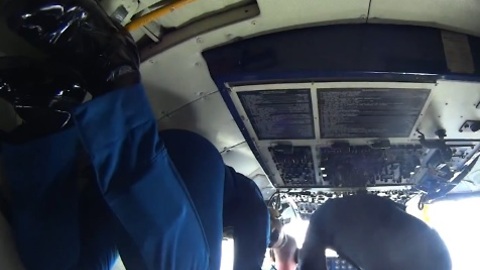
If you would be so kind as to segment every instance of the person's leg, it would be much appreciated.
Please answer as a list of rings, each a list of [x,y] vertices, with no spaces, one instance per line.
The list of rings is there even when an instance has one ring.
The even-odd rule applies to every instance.
[[[2,144],[2,152],[4,169],[11,191],[11,224],[14,237],[17,243],[19,253],[24,264],[27,269],[71,269],[76,265],[80,251],[78,220],[78,192],[76,184],[76,160],[79,143],[76,130],[72,128],[62,132],[26,143],[17,145]]]
[[[76,132],[64,132],[22,146],[14,145],[2,145],[7,148],[5,154],[8,159],[5,168],[14,181],[13,185],[16,197],[13,203],[13,212],[10,206],[12,201],[8,205],[9,220],[15,224],[16,234],[22,234],[21,249],[41,247],[41,249],[32,252],[52,262],[44,266],[39,264],[34,266],[36,259],[23,253],[22,259],[27,261],[30,269],[70,269],[109,270],[115,262],[118,256],[115,238],[115,229],[118,225],[103,199],[95,183],[87,184],[87,188],[83,188],[79,199],[75,190],[72,195],[72,187],[78,187],[77,162],[80,151],[73,151],[68,146],[80,145]],[[49,174],[56,169],[58,173],[48,179],[59,178],[51,183],[45,177],[44,170],[37,167],[29,167],[29,163],[23,163],[17,167],[12,169],[13,162],[18,164],[32,157],[38,158],[53,156],[59,158],[59,162],[50,165]],[[0,265],[13,265],[4,269],[14,269],[15,257],[7,254],[15,254],[17,246],[9,245],[9,249],[1,253],[10,258],[10,260],[1,260]],[[36,208],[31,208],[39,203],[43,204],[57,198],[58,202],[52,209]],[[27,179],[17,173],[16,169],[32,170],[38,174],[34,177]],[[51,190],[36,198],[29,195],[37,188],[41,190]],[[62,260],[64,256],[71,259],[66,263],[59,262],[57,268],[50,268],[53,262]],[[58,185],[54,183],[62,181],[62,177],[68,175],[69,170],[76,174],[69,178],[63,179],[64,185]],[[46,231],[40,230],[46,226],[43,218],[55,216],[52,220],[46,220],[50,229]],[[68,160],[62,160],[66,155],[58,156],[59,149],[68,152]],[[40,238],[41,242],[37,244],[38,239],[24,239],[33,235]],[[42,151],[38,152],[40,142],[46,144]],[[48,181],[36,183],[41,179]],[[37,223],[37,217],[42,221]],[[26,236],[24,230],[29,230]],[[2,237],[2,243],[7,244]],[[58,252],[60,246],[63,252]],[[57,238],[64,239],[59,242]],[[43,152],[46,148],[49,152]],[[21,206],[17,206],[20,200]],[[67,245],[62,247],[62,243]],[[73,162],[64,162],[69,160]]]
[[[81,72],[92,96],[93,100],[77,108],[73,115],[84,147],[88,153],[96,174],[99,188],[108,206],[122,225],[128,237],[135,245],[149,269],[208,269],[208,248],[201,223],[192,202],[180,176],[173,165],[158,134],[155,120],[140,83],[139,58],[134,39],[93,0],[42,0],[36,1],[16,0],[8,2],[4,9],[7,14],[7,23],[11,29],[37,48]]]
[[[212,143],[198,134],[189,131],[181,130],[167,130],[160,133],[162,139],[172,161],[183,180],[194,203],[201,220],[207,239],[210,250],[210,269],[215,270],[220,269],[222,240],[223,236],[223,223],[222,219],[223,207],[223,199],[225,176],[225,166],[220,154]]]
[[[89,156],[96,174],[101,193],[110,209],[123,227],[129,239],[133,242],[138,253],[148,269],[162,270],[181,269],[208,269],[208,261],[209,253],[204,232],[196,210],[180,175],[171,161],[163,143],[158,134],[156,123],[142,86],[138,84],[100,96],[77,108],[73,116],[84,147]],[[134,266],[126,265],[132,269],[141,269]],[[129,255],[120,253],[122,257]]]
[[[260,269],[263,263],[270,236],[269,212],[262,195],[257,185],[252,180],[245,176],[236,172],[233,168],[227,166],[225,177],[225,195],[230,197],[225,197],[223,224],[227,226],[233,226],[234,230],[234,270],[251,269]]]
[[[83,270],[83,269],[94,270],[110,270],[115,263],[118,257],[118,253],[115,238],[115,229],[117,222],[103,199],[97,186],[93,181],[87,184],[80,197],[80,225],[81,251],[78,265],[76,269]]]

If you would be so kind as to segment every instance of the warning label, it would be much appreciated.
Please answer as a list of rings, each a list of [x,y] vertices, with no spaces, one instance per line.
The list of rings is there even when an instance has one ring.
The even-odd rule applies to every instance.
[[[258,91],[238,92],[239,98],[259,140],[286,139],[315,139],[312,104],[311,99],[310,89],[296,89],[294,90],[278,90]]]
[[[475,68],[468,37],[467,35],[446,31],[442,31],[442,39],[448,68],[451,72],[460,73],[466,73],[471,74],[475,72]]]
[[[320,129],[321,138],[374,138],[405,137],[409,136],[426,102],[430,92],[430,89],[318,89],[318,94]]]

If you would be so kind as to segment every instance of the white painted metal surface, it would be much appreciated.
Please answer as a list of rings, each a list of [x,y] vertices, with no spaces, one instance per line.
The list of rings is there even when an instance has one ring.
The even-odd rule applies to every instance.
[[[232,117],[228,110],[224,104],[220,94],[217,92],[198,99],[170,114],[161,116],[159,123],[160,129],[185,129],[194,131],[214,142],[218,150],[222,152],[225,150],[242,143],[244,139]],[[208,121],[209,118],[213,121]]]
[[[222,154],[225,164],[229,166],[234,167],[236,171],[243,174],[247,176],[251,176],[253,177],[259,174],[263,174],[263,171],[258,171],[258,164],[255,158],[246,142],[242,142],[242,143],[228,150],[222,152]]]
[[[480,1],[476,0],[457,0],[453,1],[449,0],[404,0],[400,1],[396,0],[372,0],[369,15],[368,21],[374,23],[384,23],[388,22],[402,24],[424,25],[434,27],[447,29],[480,36]]]
[[[427,137],[434,137],[433,131],[439,128],[447,129],[447,137],[452,138],[465,139],[469,138],[474,139],[480,139],[480,135],[476,133],[466,132],[458,132],[465,120],[470,119],[480,119],[480,106],[477,110],[476,106],[480,101],[480,83],[452,81],[438,81],[432,92],[432,102],[429,106],[422,121],[418,127],[422,130],[425,130]]]

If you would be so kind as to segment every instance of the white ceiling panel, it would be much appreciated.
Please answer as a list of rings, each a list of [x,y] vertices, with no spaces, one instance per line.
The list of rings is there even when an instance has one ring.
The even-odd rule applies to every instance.
[[[231,6],[243,2],[247,2],[244,0],[198,0],[193,2],[187,6],[180,8],[158,20],[158,23],[165,27],[177,27],[183,25],[191,20],[206,14],[213,13],[222,10]]]
[[[253,19],[232,24],[191,38],[186,41],[168,49],[144,62],[141,67],[142,77],[157,119],[170,114],[170,118],[161,120],[162,128],[184,128],[196,131],[211,140],[219,150],[236,145],[243,138],[219,94],[211,95],[205,100],[195,101],[204,95],[217,91],[217,87],[212,80],[207,66],[201,54],[205,50],[211,47],[226,43],[236,38],[256,36],[262,33],[279,31],[289,28],[318,24],[325,24],[341,22],[364,22],[367,14],[369,1],[329,0],[320,1],[300,0],[295,1],[281,0],[259,0],[261,14]],[[195,8],[193,6],[186,6],[181,9]],[[226,124],[226,116],[230,122]],[[170,15],[177,16],[178,12]],[[186,112],[196,112],[190,114]]]
[[[142,80],[144,85],[151,100],[154,112],[158,118],[165,114],[171,113],[201,97],[203,95],[217,91],[217,88],[210,76],[208,68],[195,43],[186,43],[175,47],[143,63],[141,67]]]
[[[358,0],[354,1],[346,0],[323,0],[319,1],[305,0],[297,0],[293,1],[289,0],[257,0],[261,13],[261,18],[259,22],[269,24],[274,24],[278,26],[272,29],[279,28],[292,27],[309,24],[323,24],[335,22],[341,22],[364,21],[367,17],[370,0]]]
[[[260,165],[259,164],[252,153],[247,143],[245,142],[229,150],[222,153],[222,156],[225,163],[227,165],[235,168],[236,171],[244,175],[249,176],[256,172],[256,171],[260,169]]]
[[[404,24],[424,25],[442,28],[480,36],[480,0],[474,0],[418,0],[372,0],[368,22],[392,22]]]
[[[221,96],[218,92],[213,94],[207,95],[179,109],[170,115],[164,115],[160,118],[159,123],[160,129],[184,129],[193,131],[205,137],[213,143],[217,148],[221,152],[234,146],[244,142],[244,138],[227,108],[224,104]]]
[[[172,112],[197,99],[201,94],[210,93],[218,89],[211,78],[206,64],[202,57],[201,52],[208,48],[226,43],[236,38],[254,36],[262,33],[278,31],[288,28],[317,24],[325,24],[337,22],[361,22],[365,20],[368,9],[368,0],[355,1],[343,0],[327,0],[321,1],[299,0],[295,1],[281,0],[272,1],[268,0],[259,0],[261,15],[253,19],[237,23],[194,37],[163,52],[142,63],[141,70],[144,84],[151,99],[155,114],[160,118],[162,114]],[[204,126],[203,121],[209,121],[213,119],[204,119],[198,118],[197,126]],[[168,96],[179,97],[170,101]],[[212,106],[222,106],[223,100],[218,104]],[[193,6],[186,6],[181,9],[193,8]]]
[[[433,131],[440,129],[446,129],[448,138],[465,139],[478,139],[477,133],[459,131],[463,124],[467,120],[476,120],[480,118],[480,111],[477,107],[480,101],[480,83],[456,81],[447,81],[439,80],[432,91],[432,101],[426,110],[423,118],[418,127],[421,131],[425,131],[427,137],[431,138],[435,137]]]

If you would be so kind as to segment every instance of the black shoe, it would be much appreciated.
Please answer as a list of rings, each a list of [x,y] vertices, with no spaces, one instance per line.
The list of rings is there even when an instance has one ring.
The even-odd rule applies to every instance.
[[[23,121],[22,126],[18,128],[12,133],[5,133],[0,134],[3,139],[12,142],[22,142],[58,131],[68,126],[71,121],[71,111],[76,107],[82,103],[86,95],[86,91],[83,83],[79,75],[74,71],[59,65],[52,61],[41,61],[24,58],[14,57],[4,57],[0,59],[0,97],[10,103]]]
[[[30,43],[60,61],[70,65],[81,72],[87,83],[87,87],[95,97],[111,90],[135,84],[140,81],[138,52],[134,41],[130,34],[120,25],[111,19],[99,5],[93,0],[38,0],[34,1],[22,0],[8,0],[4,8],[9,27]]]

